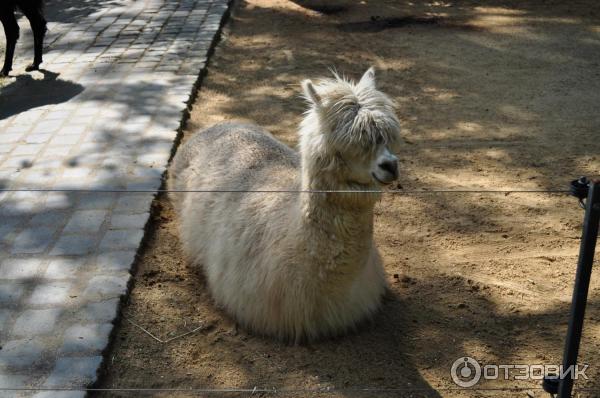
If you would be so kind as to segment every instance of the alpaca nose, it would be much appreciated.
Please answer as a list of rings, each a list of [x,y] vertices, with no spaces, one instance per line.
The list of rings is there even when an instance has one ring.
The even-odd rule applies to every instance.
[[[398,175],[398,164],[397,160],[389,160],[389,159],[381,162],[378,166],[385,171],[389,173],[393,176],[394,179],[397,179]]]

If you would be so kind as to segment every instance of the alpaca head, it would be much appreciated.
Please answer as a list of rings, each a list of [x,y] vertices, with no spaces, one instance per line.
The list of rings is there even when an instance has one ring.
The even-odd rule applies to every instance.
[[[334,78],[323,80],[314,85],[309,79],[302,83],[304,95],[310,106],[301,125],[300,134],[300,149],[303,160],[303,182],[308,189],[377,189],[396,180],[398,176],[398,161],[396,154],[398,149],[400,126],[395,114],[393,101],[376,88],[374,68],[369,68],[358,83],[353,82],[334,74]]]

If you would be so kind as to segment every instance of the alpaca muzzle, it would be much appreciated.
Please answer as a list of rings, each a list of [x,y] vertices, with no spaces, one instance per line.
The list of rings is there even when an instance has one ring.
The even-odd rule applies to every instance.
[[[386,159],[378,163],[378,169],[373,173],[373,177],[379,182],[383,184],[389,184],[393,182],[398,179],[399,174],[398,169],[398,163],[397,159]]]

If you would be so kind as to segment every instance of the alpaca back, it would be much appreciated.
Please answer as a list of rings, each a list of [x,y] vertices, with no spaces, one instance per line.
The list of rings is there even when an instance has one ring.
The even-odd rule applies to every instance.
[[[266,207],[271,211],[285,211],[286,203],[292,194],[270,194],[244,191],[278,191],[290,188],[290,182],[295,182],[298,166],[298,159],[296,153],[276,140],[267,132],[256,126],[238,123],[223,123],[196,134],[185,143],[175,156],[170,170],[169,189],[176,191],[198,190],[212,192],[174,192],[170,193],[175,209],[181,218],[183,231],[183,245],[188,255],[201,255],[201,248],[197,248],[199,237],[205,233],[212,234],[214,229],[235,235],[239,229],[233,229],[235,222],[244,222],[237,228],[250,229],[249,223],[257,223],[256,233],[263,227],[259,215]],[[237,206],[241,206],[236,213],[242,218],[237,220],[232,212]]]
[[[271,134],[257,126],[243,123],[228,122],[219,124],[195,134],[178,150],[170,168],[170,176],[168,186],[170,190],[244,191],[255,190],[276,190],[289,189],[290,181],[294,181],[299,165],[298,155],[292,150],[274,139]],[[200,206],[203,202],[211,203],[220,198],[244,199],[243,193],[226,195],[222,192],[209,192],[211,193],[170,194],[176,210],[181,215],[184,199],[188,198]]]
[[[286,221],[291,201],[298,201],[298,195],[293,193],[229,192],[222,191],[279,191],[300,188],[296,182],[299,168],[298,157],[294,151],[277,141],[267,132],[254,125],[234,123],[223,123],[196,134],[179,149],[170,168],[169,190],[205,190],[222,192],[171,192],[170,196],[180,220],[180,234],[184,252],[191,264],[202,266],[215,301],[236,317],[240,323],[257,330],[267,328],[265,316],[258,313],[267,308],[280,306],[278,294],[284,294],[285,284],[279,281],[283,274],[278,272],[278,267],[283,266],[287,258],[293,257],[294,248],[276,244],[285,241],[294,242],[293,233]],[[271,291],[268,297],[254,293]],[[252,326],[258,318],[260,325]],[[294,277],[288,273],[285,277]]]

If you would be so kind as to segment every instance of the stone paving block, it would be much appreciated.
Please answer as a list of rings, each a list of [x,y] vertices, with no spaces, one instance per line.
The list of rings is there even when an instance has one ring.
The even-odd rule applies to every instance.
[[[128,174],[128,170],[126,168],[112,167],[108,167],[99,171],[96,176],[98,180],[102,182],[103,186],[108,187],[117,187],[123,184],[124,181],[127,181]]]
[[[103,272],[115,270],[122,271],[126,271],[130,269],[135,259],[136,253],[135,249],[121,251],[107,252],[99,254],[96,260],[96,266],[99,272]]]
[[[95,103],[92,101],[88,101],[88,102],[83,104],[78,107],[75,113],[75,116],[80,117],[86,116],[87,117],[91,118],[97,115],[102,109],[102,105],[104,104],[99,103]]]
[[[33,161],[32,156],[18,156],[11,154],[11,156],[6,158],[0,165],[3,168],[27,168],[33,166]]]
[[[139,156],[136,160],[136,163],[139,165],[153,168],[158,167],[167,163],[169,156],[170,150],[166,153],[157,153],[156,150],[151,153]],[[162,149],[163,151],[168,148],[164,147]]]
[[[12,253],[17,253],[21,254],[24,253],[31,254],[44,252],[48,247],[52,241],[56,229],[51,227],[37,227],[39,228],[28,229],[20,233],[15,240],[13,246]],[[29,210],[33,210],[33,206]]]
[[[116,319],[120,298],[114,298],[107,300],[88,304],[78,313],[77,318],[81,320],[96,323],[112,323]]]
[[[94,193],[86,193],[81,195],[80,200],[77,206],[77,210],[89,210],[96,209],[98,210],[111,209],[117,197],[117,193],[107,192],[98,192]]]
[[[103,250],[128,249],[132,249],[134,250],[138,248],[144,235],[144,230],[141,228],[137,229],[117,230],[108,230],[100,244],[100,249]]]
[[[34,171],[38,173],[45,173],[50,171],[55,176],[60,176],[60,170],[64,165],[62,160],[54,157],[48,156],[44,153],[38,160],[29,170]],[[35,187],[35,185],[32,186]]]
[[[127,182],[126,187],[129,190],[133,190],[154,191],[159,189],[162,183],[162,179],[158,177],[150,178],[138,180],[131,181]]]
[[[10,225],[0,225],[0,242],[6,237],[17,232],[18,228],[18,224],[12,224]]]
[[[43,153],[43,157],[60,158],[65,156],[71,151],[72,147],[73,146],[66,145],[62,145],[64,146],[59,146],[49,147],[45,149]]]
[[[65,106],[64,110],[53,109],[51,113],[50,111],[47,115],[46,113],[44,120],[47,121],[54,120],[58,120],[63,121],[68,119],[71,114],[71,110],[70,110],[66,107]]]
[[[25,138],[25,142],[29,144],[40,144],[48,142],[51,138],[52,137],[52,133],[33,133],[35,134],[30,134]]]
[[[24,174],[24,176],[19,179],[19,183],[25,186],[30,187],[35,187],[42,188],[46,187],[51,184],[56,178],[58,174],[56,170],[48,169],[44,171],[34,170],[30,170]]]
[[[86,123],[76,124],[75,123],[64,126],[60,131],[61,135],[66,136],[79,136],[81,135],[87,130],[88,126],[87,121]],[[90,120],[87,118],[86,116],[86,120]]]
[[[23,339],[19,340],[12,340],[4,343],[0,352],[0,369],[18,369],[30,367],[41,360],[43,351],[45,346],[42,342],[35,339]]]
[[[57,135],[52,138],[49,142],[50,147],[51,146],[58,146],[73,145],[77,143],[81,138],[81,134],[72,134],[68,135]]]
[[[0,209],[2,206],[4,201],[4,205],[8,205],[8,199],[10,196],[10,192],[2,191],[4,192],[0,192]],[[9,175],[13,174],[9,172],[5,173],[2,171],[0,171],[0,179],[3,179],[3,175],[11,176]],[[7,188],[9,188],[13,184],[7,183]],[[1,228],[4,225],[0,225]],[[1,211],[0,214],[2,214]]]
[[[107,211],[99,210],[83,210],[74,212],[62,233],[94,233],[99,231],[108,213]]]
[[[1,156],[10,152],[11,152],[14,147],[14,144],[0,144],[0,156]]]
[[[62,311],[59,309],[54,308],[55,309],[28,310],[24,311],[16,320],[12,333],[17,336],[34,336],[53,333],[56,322]]]
[[[48,211],[37,214],[30,219],[29,224],[31,226],[58,226],[63,224],[68,218],[68,213],[62,209],[57,211]]]
[[[0,373],[0,388],[22,388],[26,386],[27,380],[31,377],[26,375],[6,374]],[[4,395],[4,396],[8,397],[10,395]],[[13,398],[14,396],[13,392],[12,394]]]
[[[75,325],[68,328],[63,337],[64,342],[60,350],[61,353],[67,355],[79,353],[90,354],[100,353],[104,347],[108,344],[108,339],[114,325],[107,323],[102,324],[97,324]]]
[[[84,386],[88,385],[95,381],[97,377],[96,372],[102,361],[102,356],[92,356],[88,357],[67,357],[58,359],[54,369],[44,384],[47,387],[59,387]]]
[[[92,300],[97,299],[106,299],[115,298],[123,295],[126,291],[129,275],[123,275],[121,276],[96,276],[91,279],[90,280],[84,292],[85,297]]]
[[[69,296],[69,292],[72,286],[69,282],[51,282],[50,283],[46,283],[36,286],[27,302],[32,306],[67,306],[71,300]]]
[[[46,193],[42,192],[24,191],[16,191],[18,192],[13,192],[12,199],[13,199],[17,202],[28,202],[33,201],[31,202],[39,201],[45,198]]]
[[[82,255],[90,253],[95,249],[98,237],[95,235],[84,234],[86,235],[69,235],[61,236],[54,246],[50,253],[52,255]]]
[[[9,186],[12,184],[11,183],[10,179],[14,177],[19,173],[19,169],[15,167],[11,167],[9,168],[0,168],[0,178],[5,181],[4,182],[5,186]],[[3,199],[7,197],[8,194],[9,196],[9,192],[2,192],[3,198]]]
[[[44,211],[52,210],[67,209],[71,207],[72,203],[71,199],[68,192],[50,192],[47,197],[44,203]],[[56,185],[52,187],[57,188]],[[57,186],[60,188],[61,185]]]
[[[136,229],[143,228],[148,220],[149,216],[149,212],[145,212],[138,214],[125,214],[113,215],[110,221],[110,229]]]
[[[11,153],[11,155],[15,156],[30,155],[34,155],[36,154],[42,149],[43,145],[41,144],[25,143],[27,144],[22,144],[13,149]]]
[[[5,306],[16,306],[19,302],[24,293],[24,288],[21,284],[16,284],[14,281],[9,283],[0,282],[0,305]]]
[[[6,309],[0,309],[0,333],[6,331],[8,322],[11,315],[12,314],[10,310]]]
[[[33,128],[32,132],[33,134],[46,133],[52,133],[58,130],[63,123],[64,123],[64,119],[53,118],[49,120],[45,119],[41,121]]]
[[[41,266],[41,260],[36,258],[23,259],[19,258],[20,259],[6,259],[0,260],[0,279],[13,279],[24,280],[29,278],[33,278],[37,276]]]
[[[35,394],[32,398],[83,398],[87,395],[85,391],[43,391]]]
[[[12,133],[7,132],[9,131],[4,130],[2,134],[0,134],[0,144],[16,143],[25,135],[24,132]]]
[[[105,155],[102,153],[87,153],[86,155],[71,158],[66,161],[66,165],[70,168],[80,167],[84,167],[90,169],[97,169],[99,164],[101,164],[105,159]],[[80,149],[85,152],[94,152],[97,148],[96,144],[92,143],[83,143],[80,145]],[[94,170],[89,170],[87,174],[93,173]]]
[[[45,112],[45,110],[38,109],[36,110],[31,110],[27,112],[20,113],[13,121],[13,125],[22,125],[31,126],[40,119]]]
[[[88,167],[67,167],[63,172],[62,177],[65,179],[84,179],[88,177],[93,171],[93,169]]]
[[[0,216],[21,216],[25,218],[29,215],[38,213],[44,210],[44,202],[41,200],[17,200],[13,195],[0,209]],[[45,250],[38,246],[44,243],[43,238],[44,231],[36,231],[31,231],[30,235],[27,240],[20,242],[20,247],[14,247],[14,253],[38,253]]]
[[[132,193],[130,194],[121,194],[116,206],[114,210],[115,213],[134,214],[139,214],[148,212],[150,210],[151,204],[154,198],[154,194],[150,193]]]
[[[77,278],[78,274],[83,267],[86,259],[78,257],[79,258],[60,258],[52,260],[49,264],[44,275],[45,279],[73,279]]]

